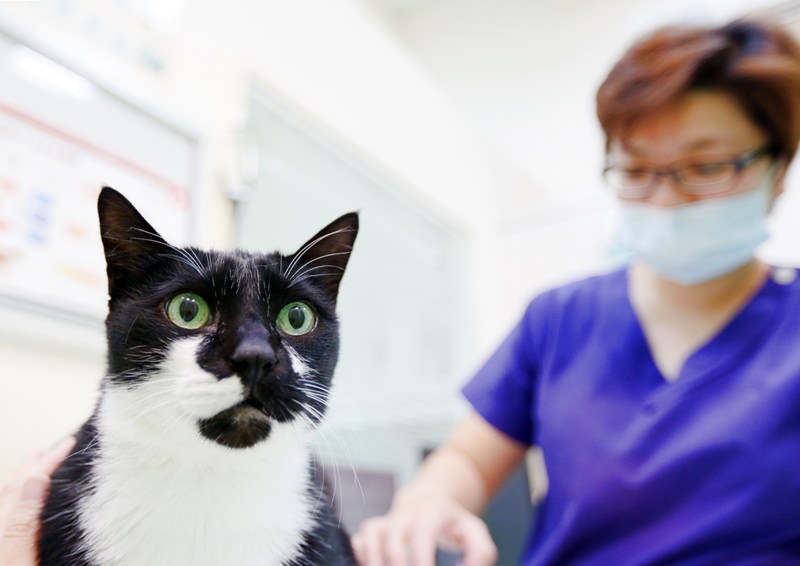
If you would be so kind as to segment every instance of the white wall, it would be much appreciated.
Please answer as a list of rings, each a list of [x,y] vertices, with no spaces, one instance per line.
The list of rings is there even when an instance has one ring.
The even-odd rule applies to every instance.
[[[104,339],[99,329],[92,329],[42,318],[35,318],[3,309],[4,323],[0,329],[0,434],[0,481],[13,471],[18,464],[36,451],[45,449],[69,434],[83,423],[94,407],[104,364]]]
[[[538,193],[501,191],[496,214],[479,239],[481,265],[474,282],[478,296],[503,298],[505,307],[498,311],[494,302],[478,302],[476,318],[481,333],[477,340],[480,355],[485,356],[519,316],[534,292],[607,266],[603,248],[612,226],[611,204],[599,177],[603,156],[602,137],[594,115],[594,92],[616,57],[625,48],[632,34],[627,28],[629,15],[641,2],[637,0],[606,0],[599,2],[572,0],[533,2],[522,0],[436,0],[402,9],[381,10],[386,21],[485,138],[510,159],[540,189]]]

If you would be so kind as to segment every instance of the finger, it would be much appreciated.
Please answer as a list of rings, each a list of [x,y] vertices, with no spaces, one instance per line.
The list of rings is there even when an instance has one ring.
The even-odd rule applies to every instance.
[[[25,483],[31,476],[50,477],[75,444],[75,437],[70,437],[63,440],[47,453],[38,453],[31,457],[16,473],[14,477],[4,484],[0,490],[0,534],[4,529],[8,523],[11,513],[18,502]]]
[[[498,555],[497,550],[486,524],[476,516],[461,517],[449,527],[448,534],[456,545],[463,550],[464,555],[463,562],[464,566],[491,566],[496,563]]]
[[[20,476],[27,475],[28,470],[34,467],[37,462],[44,456],[44,452],[40,451],[36,451],[28,457],[28,458],[23,464],[19,466],[15,472],[14,476]]]
[[[0,533],[2,533],[4,527],[14,507],[19,499],[20,493],[25,476],[18,476],[7,481],[0,489]]]
[[[49,479],[41,476],[31,476],[24,482],[21,492],[21,498],[9,517],[0,539],[0,564],[36,564],[36,543],[39,526],[39,516],[49,485]]]
[[[410,541],[410,548],[412,559],[411,563],[415,566],[435,566],[436,550],[436,530],[435,525],[429,524],[425,524],[415,532]]]
[[[64,439],[60,442],[51,450],[46,453],[38,460],[34,466],[34,474],[50,477],[67,457],[76,443],[76,439],[73,435]]]
[[[385,547],[385,555],[387,566],[409,566],[409,561],[408,547],[410,527],[407,523],[395,523],[387,532]]]
[[[383,547],[384,549],[385,527],[385,522],[381,519],[374,519],[368,521],[363,525],[357,536],[360,550],[360,555],[359,560],[366,566],[385,566]]]
[[[0,532],[1,534],[12,511],[19,501],[24,482],[30,476],[36,461],[42,455],[38,453],[35,457],[31,457],[27,463],[18,469],[16,473],[0,487]]]
[[[350,541],[351,549],[356,559],[357,564],[360,566],[364,566],[366,563],[366,559],[364,553],[364,545],[363,534],[357,533],[351,536]]]

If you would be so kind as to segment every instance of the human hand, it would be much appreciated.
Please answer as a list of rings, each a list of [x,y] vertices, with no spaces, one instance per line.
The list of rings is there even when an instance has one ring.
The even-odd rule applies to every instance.
[[[39,528],[39,517],[50,483],[50,478],[75,444],[75,437],[70,437],[60,443],[48,453],[35,456],[13,476],[0,487],[0,564],[7,566],[36,566],[37,562],[36,547]]]
[[[439,494],[417,492],[405,494],[399,494],[387,515],[366,520],[351,539],[352,547],[360,566],[434,566],[437,546],[464,554],[461,563],[465,566],[490,566],[497,561],[497,550],[486,525],[481,519],[451,500]]]

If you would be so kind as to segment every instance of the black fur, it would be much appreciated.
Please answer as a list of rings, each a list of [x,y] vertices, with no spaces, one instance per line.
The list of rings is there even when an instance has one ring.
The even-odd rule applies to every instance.
[[[307,396],[297,384],[286,347],[288,343],[313,367],[315,381],[324,392],[330,385],[338,355],[338,324],[335,312],[337,291],[359,227],[356,213],[344,215],[319,232],[293,255],[206,252],[192,248],[176,248],[166,242],[121,194],[105,187],[98,200],[101,234],[106,254],[110,301],[107,320],[108,372],[102,388],[137,388],[165,359],[166,346],[177,339],[191,335],[203,338],[196,362],[201,368],[220,379],[241,379],[250,393],[245,402],[197,423],[197,432],[207,439],[236,450],[246,450],[257,443],[268,442],[273,423],[282,423],[301,417],[317,423],[325,410],[325,395]],[[104,566],[90,563],[75,510],[92,488],[92,465],[103,447],[96,414],[78,431],[76,448],[54,476],[43,514],[38,549],[42,566]],[[313,528],[305,534],[301,553],[291,562],[291,566],[318,564],[355,564],[348,539],[327,504],[318,504]],[[211,315],[207,326],[189,331],[173,324],[167,316],[167,302],[182,291],[198,294],[209,303]],[[301,299],[318,315],[315,328],[307,334],[293,337],[276,329],[276,316],[284,306]],[[308,488],[316,500],[323,486],[316,473]]]

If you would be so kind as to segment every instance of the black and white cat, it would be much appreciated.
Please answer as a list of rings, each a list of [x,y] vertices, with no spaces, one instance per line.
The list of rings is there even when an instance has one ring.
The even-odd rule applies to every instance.
[[[359,228],[356,213],[345,214],[319,232],[293,255],[210,252],[172,246],[164,240],[120,193],[105,187],[98,200],[101,234],[106,256],[110,298],[107,322],[108,370],[96,411],[78,433],[76,449],[55,474],[43,514],[38,549],[42,566],[185,566],[335,565],[355,563],[346,534],[338,526],[311,461],[309,440],[325,411],[339,344],[335,307],[339,285]]]

